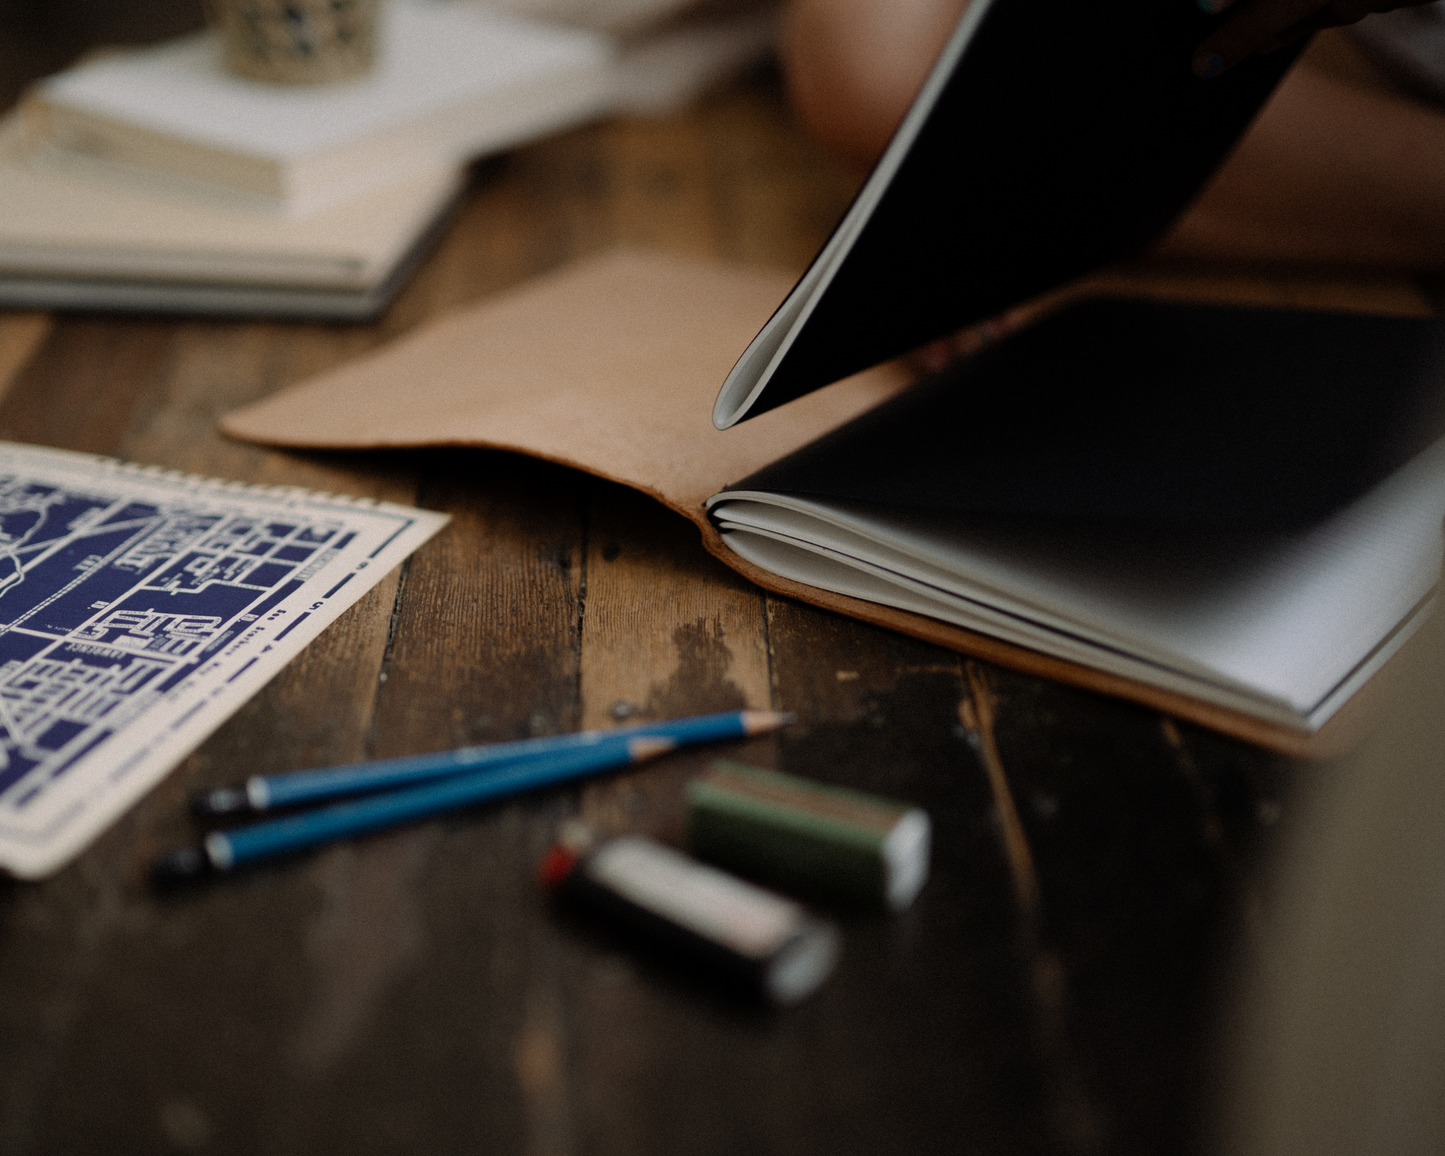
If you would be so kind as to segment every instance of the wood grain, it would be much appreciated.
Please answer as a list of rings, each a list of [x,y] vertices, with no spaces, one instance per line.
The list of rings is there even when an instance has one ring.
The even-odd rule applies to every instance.
[[[0,398],[6,393],[18,372],[29,362],[51,331],[53,321],[49,315],[38,313],[15,313],[0,316]]]
[[[580,675],[581,725],[586,729],[727,710],[769,708],[771,698],[762,594],[701,552],[688,524],[644,496],[599,482],[589,485],[592,492],[588,523]],[[681,786],[715,751],[671,757],[663,767],[647,767],[583,789],[581,817],[602,831],[622,831],[650,827],[676,835],[681,826]],[[733,746],[730,755],[771,763],[772,739]]]
[[[0,1156],[69,1152],[347,1153],[728,1154],[1203,1152],[1214,1035],[1231,960],[1270,915],[1259,882],[1301,774],[1296,764],[1158,713],[991,665],[749,586],[707,556],[690,525],[621,488],[499,452],[283,455],[224,440],[213,428],[218,415],[341,362],[434,316],[621,241],[801,269],[846,205],[854,185],[796,132],[775,78],[759,74],[676,116],[587,126],[481,165],[442,245],[377,325],[333,326],[111,317],[0,316],[0,435],[230,477],[411,501],[452,514],[452,526],[349,612],[69,869],[41,885],[0,882]],[[812,1001],[775,1014],[599,925],[547,905],[532,874],[561,821],[580,813],[609,829],[677,834],[683,782],[708,755],[682,756],[584,787],[543,793],[322,851],[186,894],[156,897],[140,878],[150,854],[196,833],[182,807],[186,790],[268,771],[741,705],[795,710],[800,725],[737,752],[790,772],[921,803],[936,825],[932,879],[914,908],[897,919],[835,910],[846,944],[837,974]],[[1099,282],[1250,301],[1419,312],[1417,287],[1393,278],[1131,268]]]

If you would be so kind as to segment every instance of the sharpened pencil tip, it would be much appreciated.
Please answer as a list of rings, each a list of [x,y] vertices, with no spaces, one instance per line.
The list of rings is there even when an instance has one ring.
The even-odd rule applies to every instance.
[[[791,712],[744,710],[741,714],[744,731],[750,735],[768,732],[791,724],[796,721],[796,715]]]
[[[642,761],[668,752],[677,748],[678,744],[674,739],[657,736],[642,736],[628,740],[627,745],[628,754],[632,761]]]

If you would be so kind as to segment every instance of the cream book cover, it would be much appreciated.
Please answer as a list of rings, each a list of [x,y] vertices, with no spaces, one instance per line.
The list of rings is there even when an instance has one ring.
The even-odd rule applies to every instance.
[[[297,222],[233,206],[223,198],[178,195],[140,182],[118,181],[55,164],[31,147],[23,119],[12,115],[0,129],[0,276],[90,278],[364,290],[382,283],[456,194],[462,178],[456,167],[437,165],[419,170],[412,177]]]

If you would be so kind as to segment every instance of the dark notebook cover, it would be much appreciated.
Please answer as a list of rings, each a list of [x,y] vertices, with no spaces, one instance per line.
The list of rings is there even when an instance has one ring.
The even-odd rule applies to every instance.
[[[759,413],[990,315],[1143,247],[1163,233],[1198,192],[1252,120],[1298,52],[1298,46],[1244,61],[1218,79],[1200,81],[1190,70],[1191,55],[1218,18],[1205,15],[1192,0],[974,0],[986,8],[880,200],[747,415]],[[947,49],[938,67],[948,68]]]
[[[1355,498],[1445,433],[1445,323],[1424,319],[1100,299],[1071,306],[927,380],[730,487],[961,513],[1107,519],[1217,528],[1285,528],[1311,524]]]
[[[726,438],[713,433],[699,415],[735,351],[782,292],[785,283],[757,272],[659,257],[621,254],[591,262],[466,310],[312,381],[228,417],[224,430],[251,442],[322,449],[475,445],[528,453],[634,486],[698,524],[708,551],[768,590],[999,664],[1124,698],[1282,750],[1299,752],[1339,738],[1344,720],[1322,741],[1287,725],[1002,641],[937,619],[784,579],[735,553],[702,511],[705,500],[736,478],[746,487],[964,508],[921,524],[974,523],[970,508],[1027,522],[1031,511],[1069,509],[1098,516],[1308,519],[1407,458],[1433,425],[1432,364],[1444,341],[1431,321],[1100,301],[1062,313],[905,394],[896,394],[888,372],[844,383]],[[1168,467],[1161,482],[1140,484],[1127,455],[1141,446]],[[823,432],[891,396],[896,399],[831,436]],[[1151,544],[1161,533],[1152,525],[1139,534],[1101,535]],[[1241,463],[1240,438],[1264,449]],[[1195,353],[1168,355],[1182,333]],[[1191,458],[1209,467],[1201,490]],[[1164,486],[1185,490],[1183,512]],[[1013,380],[1013,365],[1042,366]],[[529,403],[517,405],[520,381]]]

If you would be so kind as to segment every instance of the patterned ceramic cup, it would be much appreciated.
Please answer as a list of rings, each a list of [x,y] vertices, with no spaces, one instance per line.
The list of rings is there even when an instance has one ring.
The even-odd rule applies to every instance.
[[[252,79],[290,84],[321,84],[354,79],[371,71],[375,55],[377,17],[380,0],[207,0],[208,19],[221,35],[225,65],[232,73]]]

